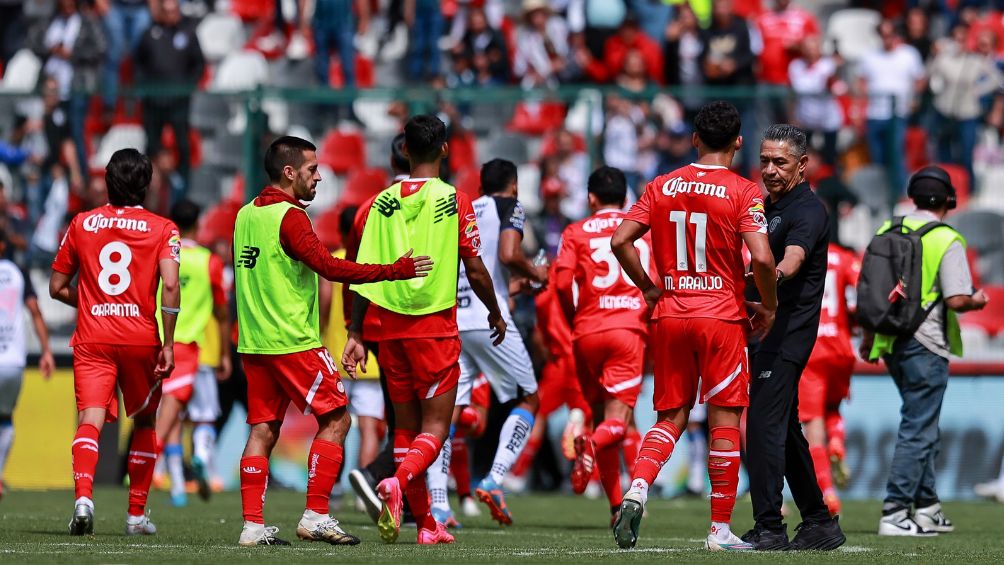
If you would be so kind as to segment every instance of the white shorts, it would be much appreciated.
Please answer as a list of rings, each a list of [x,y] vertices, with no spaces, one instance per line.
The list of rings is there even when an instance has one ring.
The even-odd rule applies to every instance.
[[[470,404],[471,393],[476,377],[482,373],[486,376],[499,402],[505,403],[517,397],[520,388],[525,396],[537,392],[537,383],[529,355],[518,331],[514,329],[498,347],[492,345],[491,330],[473,330],[460,332],[461,344],[461,353],[459,361],[461,371],[458,388],[456,405],[465,406]]]
[[[221,413],[219,402],[218,385],[214,368],[208,366],[200,365],[195,376],[192,396],[186,408],[187,417],[189,421],[201,423],[213,423],[220,417]]]
[[[15,408],[22,384],[24,371],[24,367],[4,367],[0,369],[0,416],[11,417]]]
[[[379,381],[375,379],[364,379],[354,381],[346,377],[342,382],[345,388],[345,393],[348,399],[348,409],[350,414],[360,417],[364,416],[383,420],[385,416],[384,396]]]

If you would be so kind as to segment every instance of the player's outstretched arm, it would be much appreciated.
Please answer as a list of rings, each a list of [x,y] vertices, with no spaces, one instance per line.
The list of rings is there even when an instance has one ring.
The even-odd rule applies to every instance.
[[[488,322],[492,330],[493,345],[497,346],[504,340],[507,328],[502,316],[494,291],[491,277],[480,256],[462,258],[469,282],[473,291],[481,302],[485,305],[489,312]]]
[[[513,229],[504,229],[500,234],[498,249],[499,260],[514,274],[522,276],[542,285],[546,286],[548,282],[547,266],[535,266],[525,255],[522,248],[522,233]]]
[[[70,306],[76,308],[78,304],[78,297],[77,288],[71,285],[72,275],[53,270],[50,280],[49,287],[49,295],[54,299]]]
[[[646,225],[626,218],[616,230],[611,239],[611,247],[615,256],[625,272],[643,294],[650,310],[653,310],[662,294],[662,289],[653,282],[642,264],[634,243],[643,236],[650,229]]]
[[[50,347],[48,330],[38,304],[37,298],[33,295],[25,299],[25,305],[31,316],[34,328],[40,344],[41,350],[41,354],[39,362],[39,369],[42,375],[45,379],[49,379],[55,367],[54,358]]]
[[[181,296],[179,274],[179,263],[173,258],[166,258],[159,261],[159,270],[162,283],[161,300],[161,305],[163,328],[163,342],[157,365],[154,370],[156,376],[161,379],[167,378],[174,369],[174,339],[177,316],[180,311]],[[221,335],[221,340],[226,340],[227,336]]]
[[[777,278],[773,256],[770,249],[767,235],[759,232],[743,232],[742,236],[751,255],[751,264],[753,276],[761,298],[760,302],[747,302],[747,307],[754,311],[750,319],[753,326],[753,335],[761,339],[771,330],[778,304],[776,291],[777,287]]]

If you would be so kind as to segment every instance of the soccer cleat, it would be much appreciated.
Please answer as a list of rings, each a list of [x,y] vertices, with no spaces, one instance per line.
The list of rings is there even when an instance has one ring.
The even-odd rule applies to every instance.
[[[191,463],[196,480],[197,486],[197,492],[199,496],[204,502],[210,499],[212,492],[206,464],[198,457],[193,457]]]
[[[127,536],[140,535],[154,535],[157,531],[156,527],[150,519],[148,515],[145,514],[138,516],[127,515],[126,528],[125,532]]]
[[[846,488],[850,481],[850,471],[844,459],[835,455],[830,455],[831,471],[834,483],[837,487],[842,489]]]
[[[357,496],[357,501],[361,500],[366,512],[374,523],[378,522],[381,512],[382,503],[375,490],[375,481],[366,469],[354,469],[349,474],[350,483]]]
[[[831,516],[836,516],[840,514],[841,504],[839,497],[834,489],[829,489],[823,495],[824,502],[828,508],[829,512]]]
[[[786,524],[782,524],[780,529],[770,529],[760,524],[755,524],[753,529],[750,530],[741,537],[742,541],[750,543],[756,551],[784,551],[789,549],[790,544],[787,533]]]
[[[821,522],[803,522],[796,527],[796,534],[789,544],[789,550],[800,551],[806,550],[831,551],[836,549],[845,543],[846,537],[840,528],[838,518],[835,517],[829,520]]]
[[[302,540],[311,541],[321,541],[326,542],[332,545],[356,545],[360,543],[359,538],[346,532],[339,526],[339,521],[329,517],[318,523],[312,524],[301,518],[296,531],[297,537]]]
[[[434,507],[430,509],[432,515],[436,522],[443,525],[448,528],[452,528],[459,529],[463,527],[461,525],[456,519],[452,510],[450,509],[443,509]]]
[[[166,473],[161,473],[155,472],[152,478],[151,485],[151,490],[168,490],[170,485],[170,480]]]
[[[928,530],[922,527],[913,519],[909,515],[908,509],[903,508],[883,516],[880,520],[878,531],[878,535],[883,536],[918,537],[930,537],[937,536],[938,532]]]
[[[586,435],[582,435],[574,439],[575,456],[576,455],[570,478],[573,490],[577,494],[581,494],[585,492],[593,473],[594,463],[594,448],[593,443],[590,437]]]
[[[240,546],[250,547],[257,546],[291,546],[290,542],[281,539],[274,535],[278,532],[278,528],[273,526],[265,526],[261,524],[253,524],[245,522],[238,542]]]
[[[394,543],[399,536],[403,509],[403,497],[399,481],[395,476],[379,482],[376,491],[382,502],[381,511],[377,523],[377,527],[382,540],[386,543]]]
[[[584,430],[585,414],[581,409],[575,408],[569,412],[568,419],[562,436],[561,445],[563,455],[570,461],[576,459],[575,442],[576,438],[583,434]]]
[[[598,481],[589,481],[583,493],[586,498],[590,500],[596,500],[603,496],[604,492],[601,483]]]
[[[476,517],[482,515],[481,509],[472,496],[466,496],[461,499],[460,507],[463,514],[468,517]]]
[[[173,493],[170,496],[172,505],[175,507],[183,507],[187,506],[188,502],[187,493],[183,492]]]
[[[93,512],[93,503],[87,498],[82,497],[76,500],[74,513],[68,526],[70,535],[76,536],[93,534],[94,517]]]
[[[644,511],[644,505],[640,494],[636,491],[630,491],[625,494],[614,522],[613,529],[614,537],[618,546],[623,549],[633,548],[636,544],[640,526]]]
[[[954,525],[945,515],[939,502],[924,508],[917,508],[913,515],[913,520],[923,529],[940,533],[949,533],[954,531]]]
[[[527,489],[527,485],[528,481],[526,476],[519,476],[508,473],[504,476],[502,488],[511,493],[524,493]]]
[[[512,525],[512,516],[506,505],[503,490],[490,476],[486,476],[479,484],[475,491],[479,499],[489,507],[492,519],[498,522],[502,525]]]
[[[445,526],[437,521],[435,530],[425,529],[419,529],[417,537],[417,545],[451,544],[455,542],[455,537],[447,531]]]
[[[745,542],[733,533],[731,531],[725,541],[721,540],[714,534],[710,532],[705,541],[705,549],[711,551],[752,551],[754,548],[751,543]]]

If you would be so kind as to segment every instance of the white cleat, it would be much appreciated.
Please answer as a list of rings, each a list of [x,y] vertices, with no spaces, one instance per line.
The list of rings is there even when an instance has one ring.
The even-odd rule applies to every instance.
[[[89,498],[81,497],[76,500],[74,514],[68,526],[70,535],[76,536],[93,534],[94,516],[93,502]]]
[[[154,535],[157,531],[156,527],[150,519],[148,515],[144,514],[145,515],[137,516],[127,515],[126,528],[126,535]]]
[[[914,513],[913,518],[916,523],[923,529],[940,533],[947,533],[955,531],[954,525],[945,515],[939,502],[925,508],[917,508]]]
[[[997,480],[975,484],[974,487],[974,493],[980,497],[995,500],[1004,504],[1004,483]]]
[[[276,536],[279,528],[272,526],[267,526],[260,524],[245,522],[239,540],[239,545],[247,547],[276,545],[283,546],[291,546],[290,542],[281,539]]]
[[[463,499],[461,503],[461,511],[464,516],[471,517],[476,517],[482,514],[481,508],[477,502],[473,497],[468,496]]]
[[[755,547],[750,543],[745,542],[733,533],[730,532],[726,540],[721,540],[714,534],[709,534],[705,542],[705,549],[711,551],[752,551]]]
[[[938,532],[925,529],[910,517],[907,509],[903,509],[889,515],[883,516],[880,521],[877,535],[884,536],[915,537],[930,537],[937,536]]]
[[[518,476],[508,473],[504,476],[503,483],[503,487],[507,492],[516,493],[522,493],[526,491],[528,482],[525,476]]]

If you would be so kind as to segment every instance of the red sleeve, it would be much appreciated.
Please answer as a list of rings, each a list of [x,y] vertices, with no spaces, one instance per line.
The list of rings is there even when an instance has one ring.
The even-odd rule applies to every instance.
[[[642,224],[646,226],[651,226],[651,221],[650,217],[652,202],[652,192],[657,189],[655,184],[656,180],[647,184],[640,199],[632,206],[626,215],[625,219],[631,220]]]
[[[803,37],[808,37],[820,34],[818,23],[815,17],[811,14],[807,14],[804,33]]]
[[[565,229],[562,235],[559,250],[554,265],[554,278],[553,283],[555,291],[562,304],[572,304],[572,290],[578,255],[573,225]]]
[[[158,252],[158,261],[165,259],[172,259],[180,264],[181,244],[180,232],[173,222],[166,222],[161,237],[162,239],[160,248]]]
[[[462,258],[469,258],[476,257],[481,255],[481,244],[480,235],[475,214],[469,197],[462,193],[458,192],[457,195],[459,238],[459,256]]]
[[[750,232],[767,233],[767,224],[765,214],[764,202],[759,187],[749,182],[745,187],[740,205],[737,211],[737,223],[740,232],[745,233]]]
[[[52,269],[61,273],[69,275],[75,274],[79,267],[79,256],[76,249],[76,245],[74,235],[79,216],[78,214],[72,221],[65,234],[59,249],[52,264]]]
[[[365,226],[374,197],[359,207],[354,218],[352,227],[349,233],[343,242],[346,253],[345,259],[349,261],[355,261],[358,255],[358,251],[361,240],[361,235]],[[353,301],[355,294],[351,289],[349,285],[341,285],[343,313],[347,327],[351,320]],[[369,313],[366,317],[370,317]]]
[[[227,304],[226,291],[224,284],[223,273],[224,269],[223,260],[218,256],[212,253],[209,260],[209,275],[214,304],[218,306],[224,306]]]
[[[624,59],[626,58],[627,50],[626,46],[615,36],[610,39],[605,43],[604,52],[604,60],[607,76],[607,80],[612,80],[616,78],[623,69]]]
[[[291,208],[284,216],[280,228],[280,242],[287,255],[291,258],[302,262],[321,276],[328,280],[352,284],[375,282],[386,280],[399,280],[414,276],[414,261],[410,259],[400,260],[391,265],[360,264],[338,258],[332,257],[316,235],[305,212],[301,210]]]

